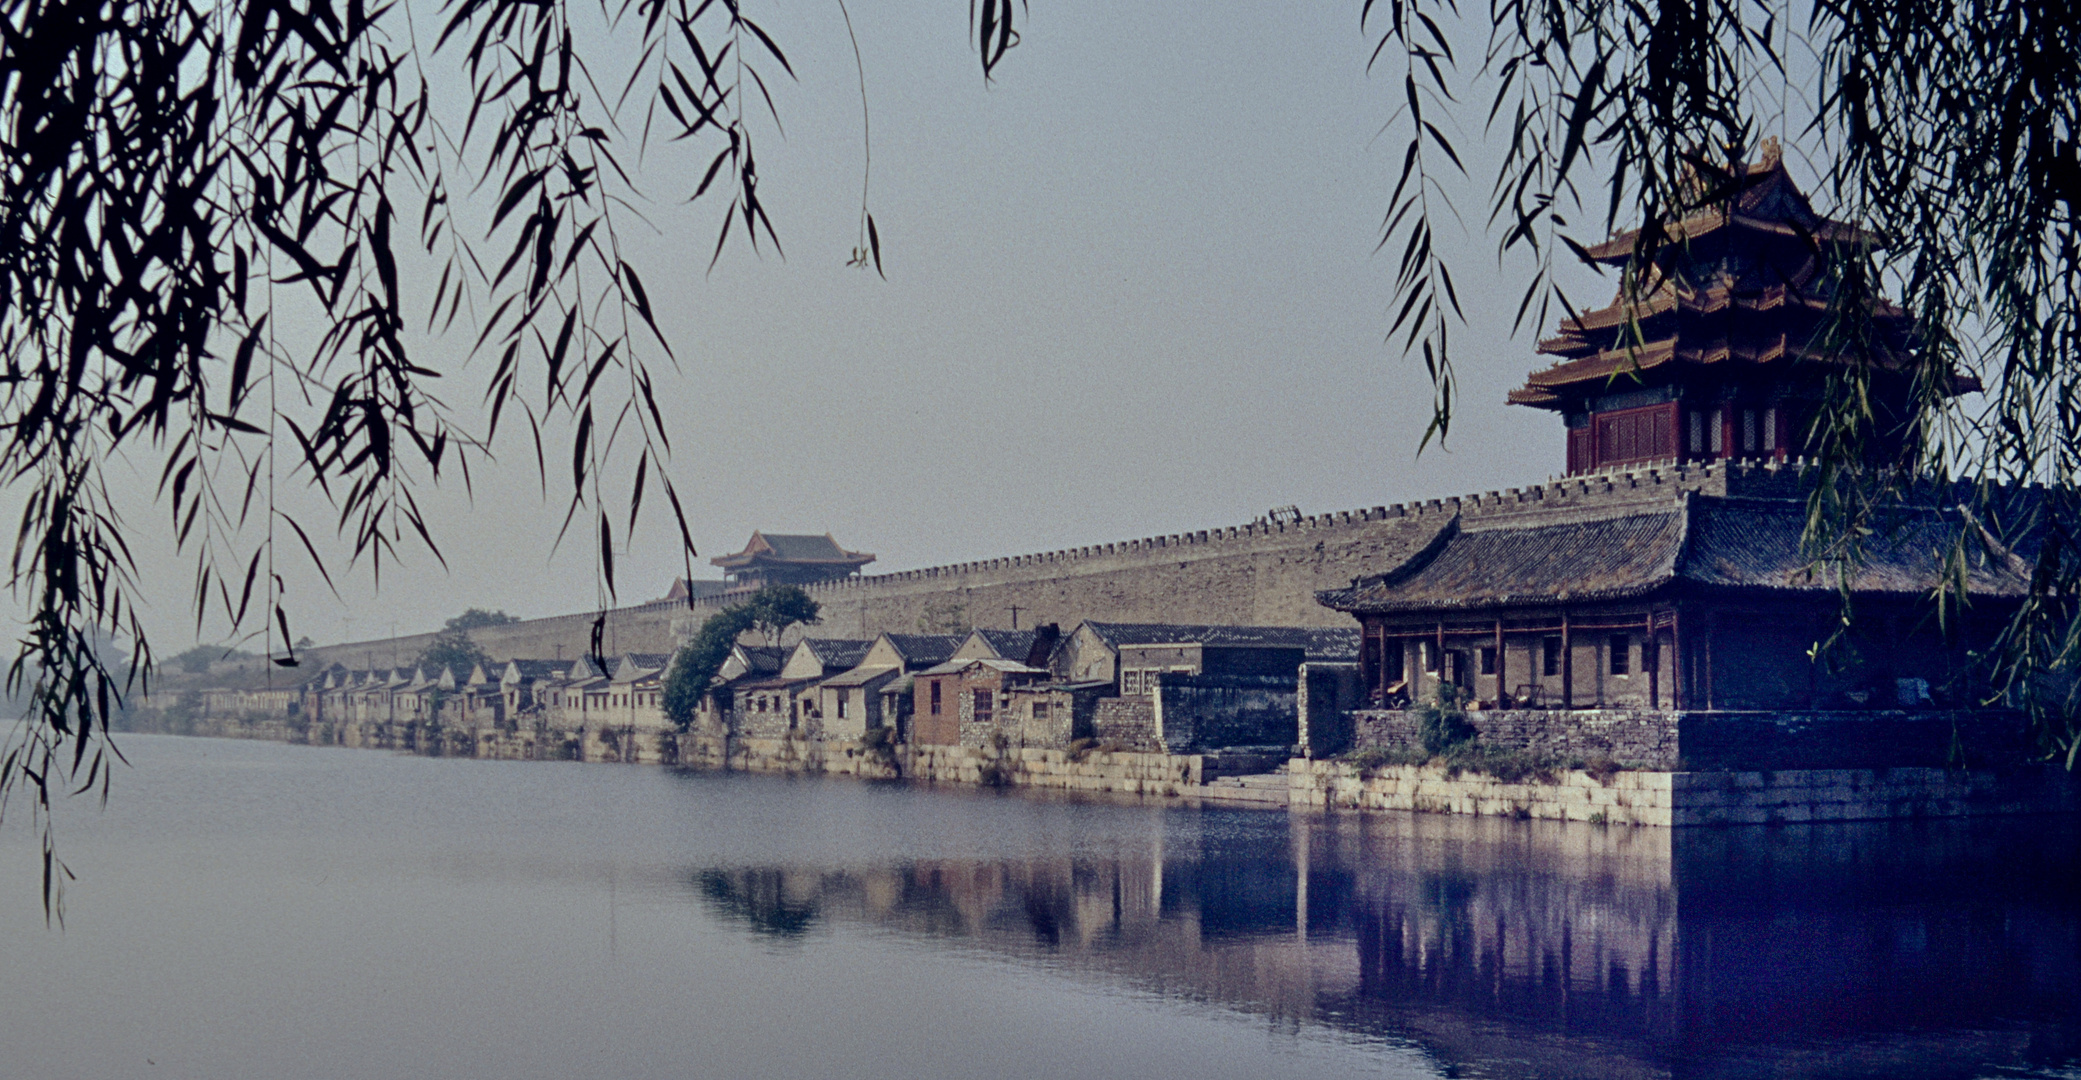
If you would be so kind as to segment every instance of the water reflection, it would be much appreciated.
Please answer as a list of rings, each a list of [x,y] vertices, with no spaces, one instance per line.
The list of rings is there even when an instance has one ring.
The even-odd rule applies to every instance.
[[[1425,817],[1232,819],[1214,811],[1166,819],[1143,843],[1025,858],[915,860],[867,867],[719,867],[696,872],[692,883],[710,909],[756,934],[784,940],[838,922],[1295,1021],[1420,1042],[1449,1064],[1496,1076],[1987,1075],[1991,1069],[2049,1075],[2075,1066],[2081,1046],[2081,899],[2072,822],[2039,820],[1870,824],[1717,831],[1628,830],[1530,822]]]

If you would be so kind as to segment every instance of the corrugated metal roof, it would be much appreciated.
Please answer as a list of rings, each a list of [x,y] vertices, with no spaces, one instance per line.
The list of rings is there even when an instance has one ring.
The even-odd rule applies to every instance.
[[[850,687],[863,685],[876,679],[895,673],[900,673],[901,669],[894,667],[877,666],[873,667],[857,667],[825,679],[820,685],[830,687]]]
[[[1031,667],[1019,662],[996,658],[966,658],[955,660],[950,660],[915,674],[922,676],[953,674],[978,665],[1009,673],[1043,675],[1049,673],[1044,669]]]

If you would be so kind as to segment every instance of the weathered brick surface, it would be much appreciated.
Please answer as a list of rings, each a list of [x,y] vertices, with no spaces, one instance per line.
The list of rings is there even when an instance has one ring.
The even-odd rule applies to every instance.
[[[2027,721],[2021,713],[2009,710],[1922,710],[1914,711],[1704,713],[1683,713],[1678,737],[1683,766],[1693,770],[1982,766],[1999,767],[2023,763],[2030,749]]]
[[[1515,749],[1526,749],[1564,759],[1605,757],[1654,768],[1673,768],[1678,762],[1678,714],[1664,711],[1628,710],[1475,710],[1465,714],[1482,744]],[[1366,710],[1352,714],[1352,747],[1357,748],[1415,749],[1418,745],[1418,713],[1412,710]]]
[[[1294,676],[1163,675],[1160,681],[1161,739],[1168,753],[1188,753],[1231,746],[1291,746],[1298,741],[1297,710],[1297,682]]]
[[[2081,783],[2057,766],[1978,770],[1907,768],[1870,770],[1842,769],[1729,772],[1622,772],[1601,780],[1581,771],[1562,772],[1551,781],[1508,781],[1431,766],[1364,769],[1336,761],[1292,762],[1290,805],[1556,819],[1654,826],[1745,825],[2073,812],[2081,809]]]
[[[1139,696],[1107,698],[1099,700],[1094,714],[1093,737],[1104,743],[1114,743],[1126,749],[1141,752],[1160,752],[1161,747],[1157,738],[1154,705],[1147,696]]]
[[[1477,710],[1466,713],[1482,744],[1531,750],[1562,758],[1608,758],[1652,768],[1694,771],[1817,768],[1875,768],[1960,765],[1998,767],[2022,763],[2029,748],[2024,717],[2011,710],[1959,710],[1796,712],[1689,712],[1608,710]],[[1418,714],[1412,710],[1353,712],[1353,747],[1416,748]]]

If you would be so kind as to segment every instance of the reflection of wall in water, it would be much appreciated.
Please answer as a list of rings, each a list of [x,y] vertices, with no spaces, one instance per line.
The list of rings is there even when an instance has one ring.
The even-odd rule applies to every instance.
[[[722,870],[735,904],[779,906],[769,914],[736,913],[754,927],[788,926],[799,911],[1037,958],[1056,968],[1287,1020],[1418,1040],[1449,1062],[1483,1063],[1489,1073],[1566,1076],[1668,1075],[1682,1063],[1725,1058],[1730,1043],[1810,1039],[2032,1017],[2042,1028],[2012,1036],[2018,1042],[2074,1046],[2073,1005],[2081,995],[2071,828],[1997,822],[1670,831],[1432,816],[1275,817],[1224,812],[1176,815],[1133,850],[1067,853],[1012,860],[937,859],[865,871]],[[1986,1039],[1940,1031],[1914,1044],[1918,1055],[1982,1061]],[[1877,1043],[1873,1076],[1903,1064]]]

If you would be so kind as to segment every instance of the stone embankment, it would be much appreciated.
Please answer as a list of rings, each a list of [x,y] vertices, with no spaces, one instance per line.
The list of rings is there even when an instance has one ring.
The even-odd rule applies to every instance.
[[[312,725],[269,719],[206,721],[183,733],[389,750],[431,756],[656,764],[696,769],[846,776],[927,783],[1026,788],[1211,804],[1332,811],[1422,812],[1638,826],[1771,825],[2081,811],[2081,784],[2058,766],[2038,765],[1972,770],[1921,767],[1760,771],[1558,770],[1511,780],[1438,765],[1375,765],[1244,752],[1190,754],[895,745],[795,738],[763,739],[608,728],[576,731],[448,729],[432,725]]]

